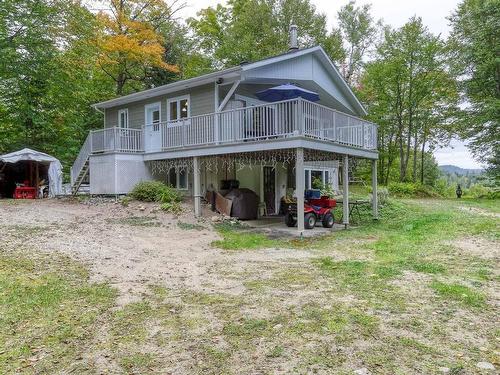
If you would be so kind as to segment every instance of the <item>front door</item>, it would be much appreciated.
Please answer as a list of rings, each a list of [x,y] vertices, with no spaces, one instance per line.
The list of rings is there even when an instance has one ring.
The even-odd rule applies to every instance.
[[[145,145],[146,151],[160,151],[162,146],[161,127],[161,103],[153,103],[155,104],[145,105]]]
[[[267,211],[270,214],[276,213],[276,193],[275,180],[276,182],[275,176],[276,172],[274,168],[265,166],[263,169],[263,174],[264,176],[263,181],[264,201],[266,205]]]

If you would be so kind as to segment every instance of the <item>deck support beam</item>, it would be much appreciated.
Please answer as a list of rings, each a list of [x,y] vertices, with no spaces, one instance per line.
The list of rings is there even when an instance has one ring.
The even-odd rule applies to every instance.
[[[343,199],[342,203],[343,207],[343,223],[346,230],[349,224],[349,177],[348,168],[349,170],[348,161],[348,155],[344,155],[343,158],[342,174],[343,190]]]
[[[220,104],[217,110],[217,112],[221,112],[229,101],[235,92],[239,85],[241,81],[242,80],[238,80],[236,81],[235,81],[227,94],[223,100]]]
[[[304,193],[305,189],[304,168],[304,148],[297,148],[296,151],[295,172],[296,184],[297,212],[297,229],[301,234],[304,230]]]
[[[377,160],[373,160],[371,161],[372,165],[372,205],[373,219],[377,221],[379,217],[378,212],[378,193],[377,172]]]
[[[199,157],[195,156],[193,159],[193,186],[194,206],[195,216],[200,218],[201,214],[201,183],[200,172]]]

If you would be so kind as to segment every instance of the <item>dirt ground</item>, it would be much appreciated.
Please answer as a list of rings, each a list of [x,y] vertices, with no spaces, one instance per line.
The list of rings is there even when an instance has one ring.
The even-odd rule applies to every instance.
[[[8,229],[3,240],[13,249],[21,247],[43,252],[63,254],[83,263],[91,270],[91,281],[106,281],[120,290],[119,303],[123,305],[138,300],[147,285],[162,285],[169,288],[186,288],[203,292],[220,292],[238,294],[243,286],[241,282],[231,278],[225,278],[214,270],[227,267],[243,269],[256,262],[263,263],[283,259],[310,257],[309,252],[268,249],[230,254],[210,246],[211,242],[220,238],[211,227],[212,212],[206,210],[202,219],[195,219],[188,204],[184,204],[184,213],[177,217],[158,210],[158,205],[132,201],[126,208],[118,202],[107,200],[81,202],[62,200],[20,201],[2,206],[0,213],[0,226]],[[27,235],[19,237],[18,232],[25,230]],[[41,234],[33,236],[31,232],[38,229]],[[186,224],[181,230],[179,223]],[[197,228],[189,229],[193,224]]]
[[[496,218],[476,213],[465,215],[463,209],[450,207],[448,201],[433,201],[436,211],[422,212],[418,203],[409,203],[394,214],[401,218],[401,223],[386,222],[362,229],[338,232],[315,242],[315,246],[293,246],[291,242],[277,241],[275,247],[255,246],[250,249],[222,250],[211,244],[221,238],[212,225],[212,212],[199,220],[194,218],[189,205],[185,204],[185,212],[177,217],[159,210],[157,205],[132,201],[126,206],[112,200],[94,199],[93,200],[0,201],[1,248],[14,251],[66,255],[89,269],[91,281],[108,283],[118,290],[118,300],[91,327],[97,330],[76,344],[78,354],[65,356],[67,363],[58,365],[57,351],[45,351],[46,358],[36,365],[27,359],[32,373],[61,373],[53,369],[64,368],[64,373],[95,374],[302,374],[492,374],[497,370],[500,356],[497,312],[500,305],[498,282],[499,247],[496,237]],[[456,227],[467,223],[469,230],[457,237],[441,236],[451,217]],[[423,215],[405,214],[409,208]]]

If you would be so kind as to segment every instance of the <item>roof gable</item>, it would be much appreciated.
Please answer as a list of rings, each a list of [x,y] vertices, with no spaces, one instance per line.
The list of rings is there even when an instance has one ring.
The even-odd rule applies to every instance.
[[[247,80],[278,80],[301,81],[313,81],[337,102],[351,112],[358,115],[366,115],[366,111],[326,53],[320,46],[297,51],[267,59],[254,63],[242,66],[242,76]]]

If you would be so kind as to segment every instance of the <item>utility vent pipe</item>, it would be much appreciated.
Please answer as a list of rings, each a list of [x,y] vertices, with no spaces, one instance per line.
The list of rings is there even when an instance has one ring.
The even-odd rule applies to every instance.
[[[295,25],[291,25],[289,31],[290,40],[290,44],[289,49],[291,50],[295,50],[299,49],[298,43],[297,26]]]

